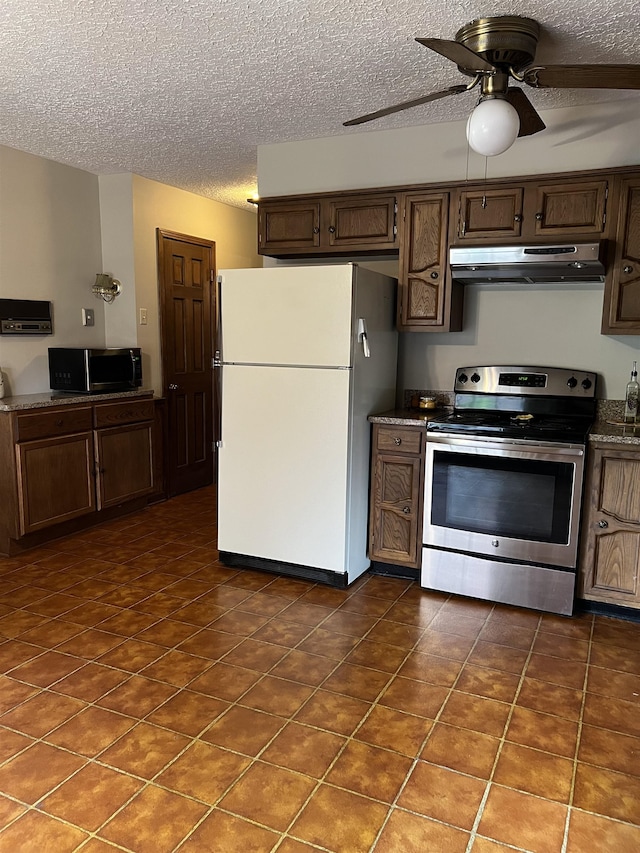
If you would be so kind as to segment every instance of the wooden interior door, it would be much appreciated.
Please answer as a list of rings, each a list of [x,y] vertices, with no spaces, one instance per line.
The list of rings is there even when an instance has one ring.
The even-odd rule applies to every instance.
[[[168,496],[172,496],[212,483],[214,478],[214,413],[212,360],[213,340],[213,308],[215,244],[211,241],[157,229],[160,301],[163,393],[167,400],[166,468]]]

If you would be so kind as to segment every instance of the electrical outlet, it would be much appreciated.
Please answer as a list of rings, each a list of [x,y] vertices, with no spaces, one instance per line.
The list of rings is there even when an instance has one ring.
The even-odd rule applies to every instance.
[[[82,322],[84,326],[95,326],[94,309],[88,308],[82,308]]]
[[[147,309],[145,308],[140,308],[139,311],[139,324],[142,325],[146,325],[147,323]]]

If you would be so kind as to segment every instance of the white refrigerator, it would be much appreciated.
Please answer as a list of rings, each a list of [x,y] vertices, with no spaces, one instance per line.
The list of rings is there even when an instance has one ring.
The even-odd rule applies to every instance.
[[[346,587],[369,567],[367,544],[370,444],[369,414],[394,407],[398,340],[394,325],[396,280],[354,264],[295,266],[221,271],[218,281],[218,354],[221,408],[220,439],[218,443],[218,545],[222,561],[228,565],[256,568]]]

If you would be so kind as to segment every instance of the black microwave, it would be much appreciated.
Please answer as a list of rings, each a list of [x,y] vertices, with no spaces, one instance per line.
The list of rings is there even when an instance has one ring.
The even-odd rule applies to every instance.
[[[100,349],[78,348],[48,348],[50,385],[51,390],[78,393],[104,393],[127,390],[134,390],[142,385],[141,352],[139,348],[110,348]]]

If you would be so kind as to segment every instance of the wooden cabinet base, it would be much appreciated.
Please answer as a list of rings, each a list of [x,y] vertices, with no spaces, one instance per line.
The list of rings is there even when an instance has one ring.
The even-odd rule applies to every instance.
[[[148,504],[147,498],[140,498],[106,509],[97,514],[86,515],[58,524],[46,528],[33,533],[27,534],[19,539],[14,539],[5,535],[0,540],[0,556],[15,557],[31,549],[47,543],[53,540],[72,535],[94,527],[99,523],[112,520],[144,509]],[[114,548],[117,544],[117,534],[114,534]]]
[[[125,399],[111,398],[103,402],[89,399],[73,404],[21,409],[0,413],[0,542],[0,554],[12,556],[57,538],[77,532],[141,508],[166,494],[162,465],[163,410],[150,395]]]

